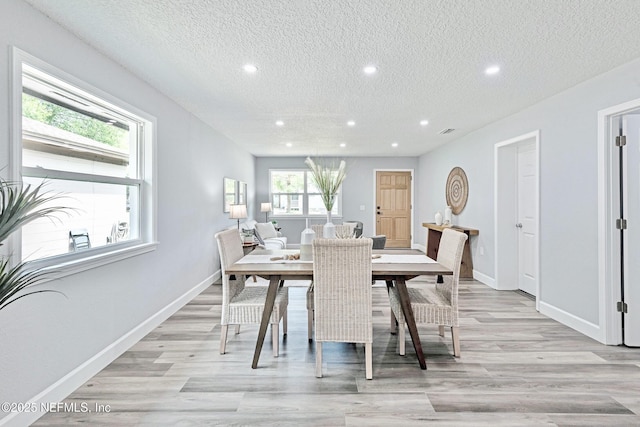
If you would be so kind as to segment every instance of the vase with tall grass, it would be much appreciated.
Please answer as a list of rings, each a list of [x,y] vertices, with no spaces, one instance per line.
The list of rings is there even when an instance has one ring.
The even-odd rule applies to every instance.
[[[312,180],[320,192],[323,204],[327,212],[327,221],[323,228],[323,237],[328,238],[335,238],[335,226],[332,222],[332,211],[339,188],[346,177],[346,164],[343,159],[337,168],[330,166],[324,166],[314,162],[311,158],[307,157],[305,163],[310,167]]]

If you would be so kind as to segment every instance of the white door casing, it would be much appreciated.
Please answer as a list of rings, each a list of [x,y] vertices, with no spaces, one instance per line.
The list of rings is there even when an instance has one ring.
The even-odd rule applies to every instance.
[[[520,224],[518,211],[519,175],[518,169],[520,147],[531,147],[532,153],[523,155],[527,160],[529,170],[523,187],[528,186],[527,191],[530,195],[523,210],[527,211],[535,220],[526,221],[530,246],[526,247],[530,255],[525,257],[528,261],[524,262],[525,267],[522,271],[527,271],[529,290],[534,289],[532,294],[536,296],[536,309],[539,310],[541,291],[539,268],[540,234],[539,230],[540,194],[539,174],[540,166],[540,131],[534,131],[494,144],[494,163],[495,167],[494,186],[495,278],[495,288],[501,290],[515,290],[520,288],[520,240],[521,229],[515,225]]]
[[[535,199],[536,195],[537,172],[536,165],[536,155],[534,143],[523,143],[517,147],[518,164],[517,169],[518,178],[517,197],[517,214],[516,223],[518,230],[518,288],[532,295],[537,296],[537,281],[536,248],[537,216]]]
[[[627,305],[627,312],[624,316],[624,343],[629,346],[640,347],[640,207],[640,112],[624,115],[622,120],[623,126],[623,133],[626,137],[626,144],[623,148],[623,172],[622,176],[623,202],[623,216],[627,221],[627,227],[624,233],[623,246],[624,300]]]
[[[598,111],[598,272],[599,294],[599,323],[592,328],[585,330],[584,333],[601,342],[610,345],[618,345],[623,343],[622,328],[622,316],[617,310],[617,302],[621,301],[621,267],[622,257],[620,233],[615,224],[616,219],[620,218],[620,176],[618,148],[615,144],[615,139],[626,115],[640,112],[640,98],[639,98]],[[628,189],[626,182],[630,179],[629,167],[623,166],[623,193]],[[639,212],[627,211],[622,214],[631,216],[628,220],[628,228],[632,221],[639,223]],[[635,263],[639,253],[629,253],[630,247],[625,248],[630,257],[628,263]],[[637,281],[634,288],[629,288],[632,284],[626,285],[632,294],[637,292]],[[627,275],[633,274],[623,267]],[[640,172],[635,171],[635,178]],[[623,201],[627,197],[623,194]],[[633,323],[637,325],[637,320]]]

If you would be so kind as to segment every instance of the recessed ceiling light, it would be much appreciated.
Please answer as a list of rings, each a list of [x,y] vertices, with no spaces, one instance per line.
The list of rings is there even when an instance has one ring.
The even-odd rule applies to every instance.
[[[398,143],[396,142],[392,143],[391,146],[395,148],[396,147],[398,147]]]
[[[243,66],[243,70],[248,73],[253,73],[257,72],[258,68],[253,64],[246,64]]]
[[[491,66],[485,69],[485,74],[488,75],[494,75],[500,72],[500,67],[496,65],[495,66]]]
[[[421,126],[427,126],[429,123],[429,121],[427,120],[421,120],[420,123]]]
[[[351,120],[347,122],[347,125],[351,127],[355,126],[355,121]]]
[[[287,148],[288,147],[292,147],[292,143],[291,142],[287,142],[289,143],[286,143]]]
[[[374,74],[377,72],[377,67],[373,65],[368,65],[363,68],[364,73],[369,75]]]
[[[278,127],[284,126],[284,122],[281,120],[279,120],[275,122],[276,126],[280,126]]]
[[[340,146],[341,147],[343,148],[346,147],[346,143],[341,143]]]

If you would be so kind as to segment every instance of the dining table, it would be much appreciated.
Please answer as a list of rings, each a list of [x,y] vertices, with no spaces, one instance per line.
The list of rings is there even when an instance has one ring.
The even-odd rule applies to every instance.
[[[383,250],[373,250],[372,263],[372,281],[385,281],[387,288],[395,286],[397,290],[405,319],[419,363],[421,369],[427,369],[426,363],[413,312],[406,282],[418,276],[447,275],[453,274],[451,270],[438,263],[421,252],[413,250],[381,249]],[[285,281],[296,280],[313,280],[313,262],[296,259],[286,259],[300,254],[299,250],[278,250],[256,249],[242,258],[226,269],[226,274],[233,275],[258,276],[269,281],[268,289],[251,367],[256,370],[265,338],[270,316],[273,309],[278,287],[283,285]]]

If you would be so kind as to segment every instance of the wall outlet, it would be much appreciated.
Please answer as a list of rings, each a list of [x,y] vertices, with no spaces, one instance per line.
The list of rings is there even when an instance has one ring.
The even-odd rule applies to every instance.
[[[479,249],[479,253],[482,257],[484,254],[484,247],[481,246]]]
[[[360,211],[365,211],[365,205],[360,205]]]

